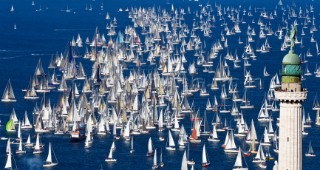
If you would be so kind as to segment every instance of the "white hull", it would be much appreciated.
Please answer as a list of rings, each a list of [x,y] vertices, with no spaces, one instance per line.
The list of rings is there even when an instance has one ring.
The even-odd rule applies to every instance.
[[[58,165],[58,163],[47,163],[43,164],[43,167],[52,167]]]
[[[32,129],[32,125],[27,125],[29,126],[21,126],[21,129]]]
[[[310,154],[306,153],[305,156],[308,157],[315,157],[317,155],[313,154]]]
[[[172,151],[177,149],[174,147],[169,147],[171,146],[167,147],[166,148],[166,149]]]
[[[5,102],[16,102],[16,100],[14,99],[3,99],[0,101]]]
[[[230,113],[230,110],[220,110],[220,113]]]
[[[224,149],[224,152],[229,153],[238,153],[239,150],[235,149]]]
[[[187,163],[189,165],[195,165],[195,162],[192,160],[188,160]]]
[[[39,154],[43,152],[42,150],[35,150],[34,149],[33,154]]]
[[[252,105],[247,105],[243,106],[240,106],[240,109],[253,109],[255,107]]]
[[[16,154],[25,154],[27,152],[22,150],[20,150],[22,151],[18,150],[17,149]]]
[[[112,163],[118,161],[115,159],[106,158],[105,161],[109,163]]]
[[[40,129],[35,129],[35,132],[38,133],[48,133],[49,131],[50,130]]]
[[[29,100],[35,100],[40,98],[36,96],[37,97],[32,97],[24,96],[24,99]]]
[[[28,143],[30,144],[25,144],[25,147],[33,147],[35,145],[32,143]]]
[[[261,160],[259,159],[255,160],[256,159],[253,160],[252,161],[252,162],[257,163],[261,163],[265,162],[265,160]]]
[[[201,143],[201,140],[199,138],[198,140],[190,139],[190,143],[195,143],[196,144]]]
[[[209,138],[208,141],[215,142],[219,142],[221,140],[217,138]]]

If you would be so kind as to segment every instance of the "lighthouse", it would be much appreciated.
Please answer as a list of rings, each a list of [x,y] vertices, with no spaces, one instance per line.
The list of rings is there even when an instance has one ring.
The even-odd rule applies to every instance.
[[[294,45],[296,34],[296,29],[293,25],[290,32],[291,46],[289,53],[284,57],[282,61],[281,78],[281,87],[275,89],[275,95],[276,99],[280,101],[280,111],[279,134],[279,144],[278,167],[279,170],[301,170],[302,168],[302,102],[306,100],[307,96],[307,90],[304,88],[302,88],[301,81],[302,70],[301,69],[301,61],[298,55],[294,51]]]

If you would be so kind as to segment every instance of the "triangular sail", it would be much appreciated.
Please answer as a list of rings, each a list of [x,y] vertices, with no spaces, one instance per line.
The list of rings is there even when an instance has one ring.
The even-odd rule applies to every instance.
[[[52,158],[51,147],[51,143],[49,143],[48,155],[46,161],[48,163],[52,163]]]
[[[11,153],[11,149],[7,155],[7,160],[5,165],[5,169],[11,169],[12,168],[12,164]]]
[[[236,161],[234,165],[235,168],[239,168],[242,167],[242,159],[241,150],[240,147],[237,155]]]
[[[172,135],[170,129],[169,131],[169,146],[174,147],[175,145]]]
[[[202,153],[202,163],[208,163],[207,159],[206,148],[204,143]]]
[[[187,161],[186,152],[185,150],[183,156],[182,161],[181,170],[188,170],[188,166]]]

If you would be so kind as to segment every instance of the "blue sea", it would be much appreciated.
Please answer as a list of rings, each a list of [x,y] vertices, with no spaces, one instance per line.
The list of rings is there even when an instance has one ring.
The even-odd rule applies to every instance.
[[[0,103],[0,136],[15,138],[16,134],[6,133],[5,126],[14,107],[19,119],[23,118],[25,110],[32,119],[32,111],[35,105],[41,103],[40,99],[36,101],[27,101],[23,99],[24,93],[22,89],[26,88],[35,70],[38,60],[41,59],[46,72],[51,56],[57,53],[64,53],[68,48],[68,42],[79,33],[84,41],[86,37],[92,37],[97,26],[101,34],[107,34],[106,25],[110,22],[105,20],[107,11],[112,19],[116,17],[118,24],[116,31],[124,32],[125,26],[134,24],[129,20],[127,11],[118,12],[119,8],[141,7],[146,8],[152,7],[170,10],[172,5],[177,9],[190,7],[192,12],[199,11],[199,4],[219,4],[223,7],[246,8],[250,6],[259,10],[264,9],[269,13],[274,11],[279,0],[258,1],[254,0],[201,0],[197,2],[186,0],[119,0],[115,1],[107,0],[34,0],[34,7],[31,0],[1,0],[0,5],[0,93],[1,94],[10,78],[18,102],[12,104]],[[129,154],[130,143],[123,140],[116,141],[116,150],[113,155],[118,161],[114,164],[107,164],[104,160],[108,154],[113,140],[113,135],[101,136],[94,136],[93,145],[90,149],[84,149],[84,142],[71,143],[69,135],[59,136],[52,134],[41,135],[41,142],[47,146],[50,141],[60,164],[50,169],[87,169],[138,170],[151,169],[153,159],[146,157],[148,138],[152,137],[155,148],[163,148],[163,160],[165,165],[162,169],[170,170],[181,169],[183,150],[169,151],[165,150],[165,143],[158,140],[158,131],[151,131],[150,134],[134,136],[134,142],[135,154]],[[263,77],[263,67],[266,66],[268,71],[271,75],[278,73],[281,67],[281,60],[288,51],[280,51],[280,41],[275,36],[271,36],[268,40],[272,48],[270,52],[265,54],[256,53],[258,59],[251,62],[250,72],[256,78],[263,78],[264,85],[263,89],[256,88],[248,90],[248,96],[255,108],[243,111],[246,122],[250,124],[252,118],[255,122],[258,138],[262,138],[263,131],[266,124],[257,122],[257,116],[270,82],[270,77],[264,78]],[[205,140],[200,144],[190,144],[190,155],[196,163],[195,169],[214,169],[225,170],[232,169],[237,154],[225,154],[221,146],[224,141],[225,133],[219,133],[220,143],[210,143]],[[30,149],[23,155],[14,154],[14,164],[20,169],[27,169],[34,170],[43,169],[42,165],[47,156],[47,147],[41,155],[34,155]],[[310,114],[311,118],[315,120],[316,115],[312,108],[313,99],[319,90],[320,79],[312,75],[303,82],[303,87],[308,89],[308,98],[304,103],[305,112]],[[308,66],[311,72],[315,71],[315,66],[319,60],[315,48],[315,43],[310,42],[311,35],[307,28],[303,48],[296,44],[296,54],[305,53],[309,48],[314,57],[308,57]],[[309,135],[303,137],[303,144],[302,153],[306,152],[310,139],[312,142],[313,148],[316,154],[320,155],[320,128],[313,123],[311,128],[307,129]],[[319,10],[320,1],[302,0],[283,0],[284,6],[290,6],[298,12],[300,6],[303,10],[311,4],[315,7],[314,15],[316,25],[319,30]],[[239,96],[243,96],[243,62],[238,70],[231,67],[231,75],[238,80]],[[303,169],[319,169],[320,156],[311,158],[303,156]],[[210,38],[203,38],[208,48],[204,50],[208,53],[213,42],[220,38],[220,34],[223,28],[217,24]],[[204,112],[207,98],[201,98],[198,93],[189,98],[190,104],[193,100],[197,111],[199,107],[201,116]],[[236,48],[241,56],[244,46],[238,47],[238,36],[228,37],[230,52],[234,53]],[[205,142],[210,163],[212,164],[207,168],[201,168],[201,159],[202,147]],[[202,73],[202,67],[197,66],[198,72],[197,78],[203,79],[208,85],[208,90],[214,74]],[[0,141],[0,168],[5,166],[6,159],[6,141]],[[87,75],[91,74],[92,62],[79,58],[85,68]],[[179,123],[184,125],[189,135],[190,133],[191,123],[188,115]],[[50,98],[52,106],[56,103],[60,94],[54,91],[46,96]],[[253,156],[245,158],[249,169],[259,169],[257,164],[252,163]],[[271,22],[273,30],[277,30],[278,26],[284,26],[280,17]],[[191,29],[194,14],[186,14],[186,22]],[[35,140],[34,131],[22,131],[24,141],[30,133],[34,142]],[[196,60],[192,52],[185,56],[189,62],[185,67]],[[210,100],[212,101],[214,95],[220,97],[220,91],[210,91]],[[213,112],[207,112],[208,123],[213,119]],[[146,73],[154,68],[147,65],[142,68]],[[249,22],[240,25],[241,30],[246,30]],[[267,161],[268,169],[272,169],[273,161]],[[319,31],[314,33],[315,40],[320,39]],[[175,142],[178,142],[178,133],[173,133]],[[242,141],[236,138],[237,147],[242,145]],[[93,11],[85,10],[86,6],[92,5]],[[231,117],[230,114],[222,115],[222,119]],[[273,112],[273,117],[279,117],[279,112]],[[246,34],[242,33],[242,39],[245,43]],[[218,57],[214,62],[214,70],[218,62]],[[12,145],[12,150],[16,149],[19,145]],[[12,5],[14,6],[14,12],[9,12]],[[277,154],[271,151],[272,155],[277,159]],[[71,10],[70,14],[65,12],[66,8]],[[254,28],[258,36],[259,27]],[[273,127],[276,128],[276,121],[273,121]],[[256,22],[260,16],[254,16]],[[164,133],[167,138],[167,131],[165,129]],[[132,70],[134,65],[128,65]],[[125,71],[127,77],[130,71]],[[222,56],[227,53],[224,49]],[[100,8],[103,2],[103,9]],[[298,31],[302,30],[298,26]],[[298,20],[300,23],[304,20]],[[231,101],[228,105],[232,105]]]

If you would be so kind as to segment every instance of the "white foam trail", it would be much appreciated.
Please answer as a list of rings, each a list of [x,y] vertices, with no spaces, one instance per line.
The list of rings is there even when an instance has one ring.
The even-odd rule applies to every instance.
[[[32,56],[41,56],[50,55],[54,55],[52,54],[39,53],[31,53]]]
[[[27,56],[25,55],[20,55],[20,56],[6,57],[0,57],[0,60],[5,60],[19,58]]]

